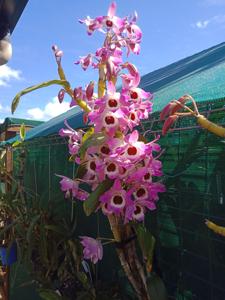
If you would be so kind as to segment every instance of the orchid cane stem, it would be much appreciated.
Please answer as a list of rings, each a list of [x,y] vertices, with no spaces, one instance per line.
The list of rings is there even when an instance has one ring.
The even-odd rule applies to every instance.
[[[139,261],[136,252],[135,243],[133,240],[131,243],[127,244],[120,248],[117,248],[117,253],[122,267],[123,267],[124,271],[137,294],[138,300],[151,300],[149,295],[147,289],[146,281],[144,271]],[[113,215],[109,215],[108,218],[111,228],[113,234],[116,241],[119,242],[128,238],[131,232],[131,229],[129,224],[121,226],[120,221],[122,221]]]

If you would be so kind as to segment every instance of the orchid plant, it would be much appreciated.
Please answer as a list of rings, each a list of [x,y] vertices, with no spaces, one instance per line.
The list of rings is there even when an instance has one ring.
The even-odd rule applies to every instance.
[[[116,4],[114,1],[109,7],[107,15],[94,18],[87,17],[79,22],[86,26],[88,35],[92,35],[96,31],[102,32],[105,38],[102,46],[94,52],[80,58],[76,63],[80,65],[84,71],[91,67],[97,70],[99,78],[96,91],[95,84],[92,80],[85,88],[79,87],[72,89],[65,76],[61,63],[63,52],[56,46],[52,46],[58,67],[59,80],[53,80],[27,89],[17,95],[12,104],[12,112],[18,104],[20,96],[35,89],[52,84],[59,84],[63,86],[58,95],[58,100],[62,102],[66,93],[71,97],[71,107],[79,105],[84,112],[84,123],[88,125],[88,130],[74,130],[65,120],[65,127],[60,130],[59,134],[63,137],[68,137],[68,146],[72,161],[78,165],[76,176],[72,179],[60,174],[60,184],[66,198],[70,197],[82,201],[85,212],[87,216],[96,211],[100,211],[108,218],[114,238],[108,240],[116,243],[117,253],[123,268],[139,299],[145,300],[150,299],[149,287],[147,285],[147,276],[151,269],[152,248],[154,239],[144,226],[144,220],[147,212],[156,209],[156,203],[159,198],[158,194],[165,191],[165,187],[159,180],[162,175],[162,165],[159,160],[160,152],[160,147],[157,143],[159,135],[152,141],[148,142],[141,136],[136,128],[142,120],[147,119],[152,111],[152,94],[138,87],[140,80],[140,74],[134,64],[123,61],[124,49],[128,58],[130,53],[139,54],[142,32],[136,23],[138,14],[121,18],[116,15]],[[83,254],[85,259],[90,259],[94,264],[103,257],[102,237],[97,238],[82,236],[81,243],[84,248]],[[135,239],[137,238],[142,249],[145,266],[141,263],[137,254]],[[82,188],[86,183],[92,191],[88,192]],[[120,79],[121,91],[117,92],[116,85]]]
[[[84,202],[84,209],[88,215],[94,210],[100,210],[109,220],[114,237],[117,242],[125,241],[124,248],[117,250],[122,265],[126,273],[138,295],[139,299],[149,299],[144,271],[137,257],[134,244],[130,245],[125,242],[132,236],[132,223],[143,222],[147,211],[156,209],[156,204],[159,192],[165,192],[165,187],[161,182],[154,182],[153,178],[162,176],[161,163],[154,154],[160,151],[160,146],[156,143],[159,137],[150,142],[144,142],[135,127],[139,125],[142,119],[147,119],[152,109],[152,95],[138,87],[140,80],[140,75],[136,67],[131,62],[123,62],[123,49],[127,51],[127,57],[130,53],[139,54],[142,35],[140,28],[136,24],[137,14],[131,17],[120,18],[115,15],[116,9],[116,4],[112,3],[109,8],[107,16],[100,16],[93,19],[88,18],[79,22],[86,25],[88,34],[92,35],[97,29],[105,35],[103,46],[97,50],[95,54],[88,54],[76,61],[85,71],[89,66],[97,69],[99,73],[98,88],[98,94],[94,94],[94,83],[90,82],[84,90],[80,87],[75,88],[72,94],[71,106],[78,105],[85,111],[84,120],[91,127],[87,132],[74,130],[65,122],[66,128],[60,130],[60,135],[69,137],[69,152],[74,158],[75,162],[85,169],[84,176],[72,179],[63,177],[60,183],[66,197],[72,196]],[[94,264],[103,256],[102,246],[99,240],[95,240],[90,237],[81,237],[84,248],[84,259],[91,259]],[[53,48],[59,68],[62,69],[61,64],[62,51],[55,46]],[[88,193],[79,186],[84,183],[91,185],[92,193]],[[122,82],[121,92],[116,92],[116,84],[119,78]],[[61,103],[67,90],[61,89],[58,96]]]

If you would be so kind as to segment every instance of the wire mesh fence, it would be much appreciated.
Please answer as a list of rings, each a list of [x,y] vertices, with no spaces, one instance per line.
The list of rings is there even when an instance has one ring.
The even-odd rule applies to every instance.
[[[225,300],[225,239],[209,231],[204,223],[205,219],[209,219],[220,225],[225,225],[225,169],[225,147],[224,140],[198,127],[194,119],[186,118],[177,123],[174,131],[159,140],[165,151],[161,157],[163,163],[165,176],[164,180],[167,187],[167,192],[161,196],[158,209],[151,227],[158,239],[157,255],[158,266],[166,283],[171,299]],[[218,101],[201,103],[199,106],[201,113],[217,124],[225,124],[225,100],[221,99]],[[144,131],[151,127],[153,133],[148,134],[149,139],[160,130],[162,125],[158,120],[160,115],[154,114],[150,120],[144,124]]]
[[[164,279],[171,299],[184,300],[190,299],[207,300],[225,300],[225,239],[209,231],[204,223],[205,219],[209,219],[221,225],[225,225],[225,161],[224,140],[196,126],[196,121],[190,118],[186,118],[177,122],[175,130],[159,140],[164,151],[161,157],[165,174],[164,181],[167,187],[167,192],[161,196],[158,205],[158,210],[148,215],[146,222],[158,240],[155,255],[154,268]],[[25,175],[24,179],[25,189],[34,195],[40,195],[43,203],[51,201],[59,204],[58,208],[62,214],[67,214],[70,218],[71,210],[75,208],[65,200],[59,186],[59,179],[56,175],[65,175],[72,178],[74,171],[74,165],[68,161],[67,141],[57,136],[50,136],[31,140],[25,143],[26,153]],[[218,124],[225,124],[225,98],[199,104],[199,110],[212,121]],[[93,235],[100,229],[103,235],[109,230],[103,219],[96,216],[86,219],[79,208],[78,218],[79,226],[79,234]],[[154,113],[149,120],[143,123],[139,130],[150,140],[161,131],[162,124],[159,120],[159,113]],[[108,255],[107,263],[101,267],[103,276],[110,277],[108,269],[114,270],[116,258],[112,251],[108,249]],[[18,156],[21,149],[16,149],[14,153],[14,174],[18,169]]]

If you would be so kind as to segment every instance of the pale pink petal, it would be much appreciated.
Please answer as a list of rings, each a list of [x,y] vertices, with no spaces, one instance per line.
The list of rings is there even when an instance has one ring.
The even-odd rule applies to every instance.
[[[115,84],[114,86],[113,82],[109,81],[108,86],[108,91],[110,94],[114,94],[116,91]]]
[[[114,2],[112,2],[109,7],[108,12],[108,14],[107,15],[111,18],[115,16],[116,10],[116,3]]]
[[[138,141],[139,135],[137,130],[135,130],[130,134],[129,139],[129,143],[132,144],[136,143]]]

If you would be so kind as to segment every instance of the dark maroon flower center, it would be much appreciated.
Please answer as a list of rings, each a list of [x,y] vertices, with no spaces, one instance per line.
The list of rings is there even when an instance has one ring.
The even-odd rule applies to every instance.
[[[131,99],[137,99],[138,97],[138,93],[135,91],[130,91],[130,95]]]
[[[90,164],[90,169],[94,171],[96,170],[96,164],[93,160]]]
[[[115,118],[112,116],[106,116],[105,119],[105,121],[107,125],[114,124],[115,122]]]
[[[133,146],[132,146],[128,148],[127,153],[130,155],[136,155],[137,153],[137,148]]]
[[[123,198],[121,196],[117,195],[113,197],[113,200],[114,204],[119,205],[121,205],[123,202]]]
[[[140,190],[139,188],[136,194],[138,197],[141,197],[145,195],[146,193],[145,189],[144,188],[140,188]]]
[[[137,214],[141,213],[141,207],[138,205],[137,205],[135,210],[134,213],[135,215],[139,215]]]
[[[136,117],[134,113],[132,113],[130,114],[130,118],[133,122],[136,118]]]
[[[104,154],[107,155],[110,153],[110,149],[106,146],[102,146],[100,151]]]
[[[145,181],[146,180],[150,179],[151,176],[150,173],[146,173],[144,176]]]
[[[111,20],[107,20],[106,23],[107,28],[108,27],[112,27],[113,26],[113,22]]]
[[[109,107],[113,107],[111,108],[117,107],[118,103],[117,100],[113,99],[109,99],[108,103]]]
[[[114,163],[110,163],[107,167],[107,171],[110,172],[114,172],[116,169],[116,165]]]

